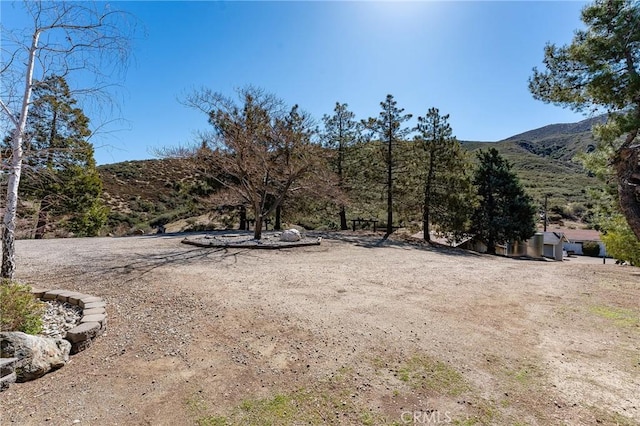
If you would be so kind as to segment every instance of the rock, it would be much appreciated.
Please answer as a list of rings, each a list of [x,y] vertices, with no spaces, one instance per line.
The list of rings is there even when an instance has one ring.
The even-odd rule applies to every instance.
[[[103,299],[99,297],[93,296],[88,296],[90,297],[85,297],[81,299],[78,302],[78,306],[79,304],[80,308],[84,308],[90,303],[103,302]]]
[[[43,316],[43,329],[40,335],[53,338],[64,338],[68,329],[69,330],[79,324],[83,314],[82,309],[78,306],[67,303],[68,302],[63,303],[57,300],[50,300],[45,302],[47,309]]]
[[[15,364],[18,358],[0,358],[0,392],[1,392],[9,388],[10,384],[15,383],[17,378],[15,371]]]
[[[101,324],[98,322],[85,322],[67,331],[66,339],[73,343],[76,343],[85,340],[89,340],[97,335],[101,328]]]
[[[16,382],[17,378],[17,377],[15,373],[11,373],[5,376],[1,377],[0,378],[0,392],[1,392],[9,388],[9,385]]]
[[[300,241],[301,239],[301,235],[299,231],[295,229],[290,229],[283,231],[280,237],[281,242],[282,241],[289,242],[293,242]]]
[[[71,348],[71,344],[67,341],[62,339],[55,339],[30,335],[20,332],[4,332],[0,334],[0,357],[14,357],[19,358],[15,365],[16,368],[17,382],[23,382],[36,379],[42,376],[48,372],[63,367],[69,360],[69,356]]]

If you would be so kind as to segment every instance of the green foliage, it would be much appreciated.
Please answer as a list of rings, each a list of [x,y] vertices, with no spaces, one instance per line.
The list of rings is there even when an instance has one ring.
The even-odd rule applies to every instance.
[[[598,257],[600,253],[600,247],[598,243],[593,241],[585,241],[583,244],[582,251],[584,255],[594,257]]]
[[[42,316],[44,312],[45,305],[34,297],[29,286],[19,284],[13,281],[3,279],[0,283],[0,331],[20,331],[29,334],[39,334],[42,330]]]
[[[434,224],[440,233],[450,236],[454,239],[458,239],[468,230],[473,201],[471,179],[468,171],[471,169],[468,155],[461,147],[458,141],[452,135],[452,130],[448,122],[449,115],[441,116],[438,108],[430,108],[427,114],[423,117],[418,117],[418,124],[416,129],[419,133],[415,140],[415,152],[416,168],[414,172],[420,182],[416,187],[420,188],[422,193],[421,201],[422,219],[425,239],[429,239],[430,224]]]
[[[531,199],[524,192],[515,174],[511,172],[509,163],[504,160],[494,148],[487,151],[478,152],[479,165],[475,172],[473,183],[477,188],[479,199],[479,205],[475,210],[472,217],[472,231],[486,243],[488,253],[495,254],[495,244],[516,240],[522,241],[531,237],[536,231],[534,216],[537,210],[532,206]]]
[[[344,192],[352,180],[351,172],[352,158],[350,149],[360,138],[361,127],[355,119],[355,114],[347,109],[347,104],[341,104],[337,102],[332,116],[323,115],[324,131],[321,135],[324,145],[334,151],[335,155],[331,159],[330,164],[333,170],[337,174],[338,180],[338,189]],[[340,207],[340,229],[344,230],[348,229],[346,214],[346,207],[343,203]]]
[[[640,151],[636,142],[640,127],[640,59],[640,6],[636,0],[598,0],[584,8],[581,16],[586,28],[576,31],[571,44],[559,47],[549,43],[545,48],[544,62],[546,70],[542,71],[535,70],[529,81],[529,88],[536,99],[569,107],[577,111],[605,109],[608,113],[608,122],[596,129],[600,142],[598,148],[601,157],[607,157],[618,182],[620,211],[624,214],[634,234],[640,240],[640,199],[638,195],[638,176],[640,172]]]
[[[601,237],[605,245],[606,249],[608,255],[620,260],[625,261],[634,266],[640,266],[640,242],[630,228],[624,217],[620,214],[614,214],[605,222],[601,222],[602,227],[607,231]]]
[[[590,131],[574,134],[553,133],[544,135],[549,139],[566,146],[571,145],[566,158],[543,157],[522,146],[518,136],[502,142],[463,142],[462,147],[472,153],[476,153],[483,149],[495,148],[503,158],[511,164],[512,170],[518,177],[525,191],[541,209],[546,195],[550,194],[548,201],[548,206],[556,206],[560,208],[561,219],[572,218],[563,214],[569,210],[571,204],[581,204],[587,206],[593,202],[587,193],[590,188],[602,188],[604,185],[580,163],[572,160],[576,156],[583,157],[596,143]],[[545,144],[545,140],[534,139],[537,133],[533,131],[524,135],[527,139],[529,145]],[[590,216],[589,209],[573,219],[585,220]],[[559,132],[565,131],[562,127],[552,126]]]
[[[397,103],[392,95],[388,94],[385,100],[380,103],[382,110],[379,114],[378,118],[370,118],[362,123],[371,133],[370,137],[376,134],[381,142],[385,143],[383,157],[386,168],[386,181],[385,181],[387,200],[387,217],[386,230],[388,235],[393,232],[393,215],[394,207],[393,203],[394,189],[394,173],[403,166],[401,158],[394,154],[394,149],[397,144],[401,143],[410,132],[409,128],[403,127],[403,123],[409,120],[413,116],[410,114],[403,114],[404,109],[397,107]]]
[[[88,237],[97,236],[106,224],[108,219],[109,209],[105,207],[101,200],[95,199],[91,205],[79,214],[74,215],[67,221],[67,228],[78,237]]]
[[[102,182],[95,166],[93,146],[86,140],[91,134],[89,127],[89,120],[80,108],[75,107],[76,103],[64,78],[56,76],[52,76],[37,84],[33,94],[33,104],[26,131],[28,142],[25,146],[25,170],[28,170],[20,189],[23,197],[40,201],[36,238],[44,237],[45,228],[52,217],[58,219],[66,217],[62,224],[77,235],[88,236],[96,235],[106,222],[106,213],[98,198],[102,196]]]

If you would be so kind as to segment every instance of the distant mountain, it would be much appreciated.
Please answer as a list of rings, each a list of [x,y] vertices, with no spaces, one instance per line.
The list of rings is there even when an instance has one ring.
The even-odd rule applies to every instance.
[[[569,123],[553,124],[512,136],[504,140],[507,141],[525,141],[529,140],[534,141],[544,140],[543,139],[556,137],[559,135],[570,135],[579,134],[587,132],[591,132],[592,128],[595,124],[600,124],[606,122],[606,115],[602,115],[595,117],[586,119],[576,123]]]
[[[528,193],[539,203],[543,202],[545,195],[549,194],[549,205],[560,215],[579,219],[590,205],[588,189],[602,187],[602,183],[586,171],[575,157],[581,153],[587,153],[595,149],[596,143],[591,130],[594,124],[605,122],[606,117],[601,116],[574,123],[553,124],[518,134],[499,142],[462,142],[464,148],[472,152],[493,147],[497,149],[512,165]]]

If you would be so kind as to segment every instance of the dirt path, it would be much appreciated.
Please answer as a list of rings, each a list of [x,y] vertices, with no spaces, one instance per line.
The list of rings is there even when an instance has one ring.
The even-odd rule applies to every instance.
[[[640,424],[640,269],[574,259],[561,263],[513,260],[432,248],[349,233],[325,237],[321,246],[274,251],[201,249],[179,244],[181,236],[29,241],[18,241],[19,279],[38,287],[77,290],[101,296],[108,302],[109,330],[89,349],[73,357],[69,365],[37,381],[15,385],[0,395],[0,424],[176,425],[181,424],[309,424],[535,424]]]

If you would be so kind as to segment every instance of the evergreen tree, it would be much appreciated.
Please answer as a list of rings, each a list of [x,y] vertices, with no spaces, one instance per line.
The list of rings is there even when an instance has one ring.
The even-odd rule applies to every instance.
[[[559,47],[549,43],[545,48],[544,56],[545,71],[535,70],[529,81],[529,88],[536,99],[568,107],[578,111],[605,109],[609,114],[608,123],[597,131],[603,140],[599,148],[611,153],[610,159],[616,175],[620,207],[636,237],[640,240],[640,146],[637,141],[640,129],[640,6],[637,0],[598,0],[583,9],[581,18],[587,28],[576,31],[571,44]]]
[[[35,239],[43,238],[51,217],[65,217],[65,227],[80,236],[95,236],[106,221],[106,210],[100,200],[102,193],[102,183],[95,165],[93,145],[86,139],[92,134],[88,127],[89,120],[80,108],[76,107],[76,101],[72,96],[64,77],[52,76],[34,86],[33,103],[27,123],[24,153],[25,177],[20,190],[24,196],[40,201]]]
[[[615,173],[610,162],[611,154],[602,147],[594,152],[581,154],[578,158],[586,168],[605,184],[603,189],[592,189],[588,192],[594,203],[591,222],[600,233],[608,255],[636,266],[640,265],[640,242],[629,226],[617,202],[617,189],[615,185]]]
[[[338,175],[338,185],[340,190],[345,191],[348,185],[347,164],[349,160],[347,156],[350,147],[353,147],[359,138],[360,128],[359,123],[355,121],[355,114],[348,110],[348,104],[337,102],[332,116],[324,115],[323,118],[324,126],[323,139],[326,146],[337,151],[334,164],[335,170]],[[341,204],[339,213],[340,219],[340,228],[344,230],[348,229],[346,215],[346,209],[344,204]]]
[[[389,94],[384,101],[380,103],[382,110],[377,118],[370,118],[363,122],[364,126],[377,136],[387,146],[384,155],[384,161],[386,168],[387,217],[386,232],[387,237],[393,232],[393,204],[394,182],[394,172],[398,166],[397,160],[394,156],[394,147],[404,140],[411,130],[409,128],[403,127],[403,123],[409,120],[413,116],[410,114],[403,114],[404,109],[398,108],[393,96]]]
[[[424,117],[418,117],[418,123],[416,129],[419,133],[415,139],[419,173],[422,181],[421,185],[423,198],[422,205],[423,236],[426,241],[430,241],[430,224],[438,224],[439,231],[455,239],[466,231],[472,201],[470,176],[467,174],[469,169],[469,161],[466,153],[452,134],[452,130],[448,122],[449,115],[440,115],[438,108],[430,108]]]
[[[486,151],[482,151],[478,153],[479,164],[474,174],[473,183],[476,187],[479,198],[479,205],[475,210],[472,216],[472,231],[487,244],[487,253],[496,254],[496,245],[514,240],[523,241],[533,236],[536,231],[534,216],[536,211],[529,196],[526,195],[517,177],[511,170],[509,163],[503,159],[494,147]]]

